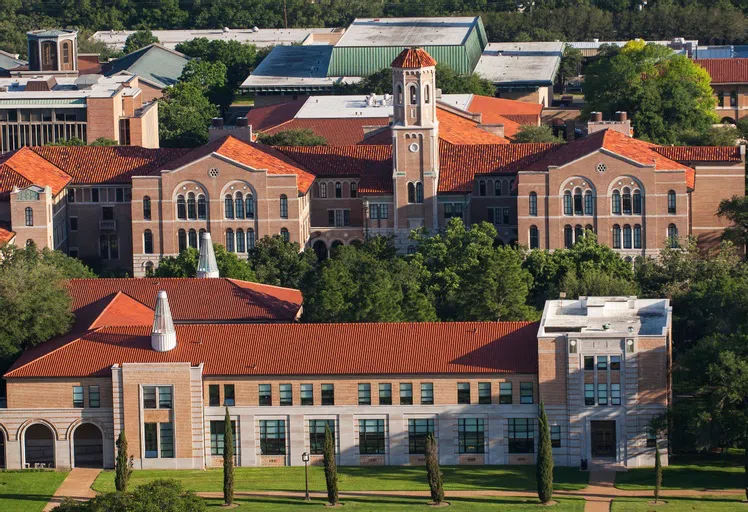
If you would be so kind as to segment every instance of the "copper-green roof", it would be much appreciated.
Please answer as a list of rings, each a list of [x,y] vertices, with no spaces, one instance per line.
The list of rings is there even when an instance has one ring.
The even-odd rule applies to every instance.
[[[179,78],[185,65],[189,61],[188,57],[174,50],[168,49],[158,44],[151,44],[113,61],[104,66],[104,74],[108,76],[114,75],[124,72],[137,76],[145,82],[158,87],[163,88],[174,84]]]

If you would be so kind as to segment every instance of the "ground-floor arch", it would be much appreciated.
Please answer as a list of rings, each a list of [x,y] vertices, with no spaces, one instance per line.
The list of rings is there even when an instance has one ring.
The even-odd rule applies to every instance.
[[[312,247],[317,257],[318,261],[322,261],[328,258],[328,251],[325,242],[321,240],[317,240],[317,241],[313,243]]]
[[[104,468],[104,447],[103,434],[100,428],[96,425],[92,423],[82,423],[74,429],[72,441],[73,445],[73,467]]]
[[[24,462],[27,468],[42,467],[55,467],[55,433],[48,425],[40,423],[34,423],[24,430],[23,438]]]

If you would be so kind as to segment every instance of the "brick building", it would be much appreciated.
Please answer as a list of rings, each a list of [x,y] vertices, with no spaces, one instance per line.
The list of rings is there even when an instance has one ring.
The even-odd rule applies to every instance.
[[[709,59],[697,59],[696,62],[706,70],[711,78],[711,85],[717,101],[717,113],[721,122],[728,122],[733,124],[740,119],[748,115],[748,58],[719,58]]]

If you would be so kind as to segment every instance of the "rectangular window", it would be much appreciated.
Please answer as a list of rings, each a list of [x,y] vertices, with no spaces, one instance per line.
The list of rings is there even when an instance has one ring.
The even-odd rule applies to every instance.
[[[379,205],[377,204],[371,204],[369,208],[369,218],[372,219],[379,219]]]
[[[158,454],[157,423],[144,423],[144,438],[145,458],[157,458]]]
[[[534,404],[533,389],[533,382],[520,382],[520,404]]]
[[[508,447],[509,453],[534,453],[534,420],[527,418],[510,418],[508,432]]]
[[[225,420],[219,420],[217,421],[210,421],[210,439],[211,455],[218,456],[222,456],[224,448],[225,424]],[[234,452],[236,453],[237,440],[236,429],[236,423],[233,419],[231,422],[234,444]]]
[[[615,383],[611,385],[611,395],[610,397],[611,401],[611,405],[621,405],[621,389],[620,384]]]
[[[421,405],[434,405],[433,387],[433,383],[421,383]]]
[[[118,203],[124,202],[124,189],[122,188],[117,188],[116,191],[116,202],[120,202]]]
[[[587,371],[593,371],[594,369],[594,356],[585,356],[584,359],[584,370]]]
[[[313,394],[313,384],[300,384],[300,402],[302,406],[310,406],[314,405]]]
[[[231,384],[224,384],[224,406],[235,406],[235,385]]]
[[[335,424],[334,420],[309,420],[309,431],[310,453],[313,455],[321,455],[324,453],[325,435],[325,427],[328,426],[331,432],[334,442],[335,436]]]
[[[400,383],[400,405],[413,405],[413,399],[412,384],[410,383]]]
[[[470,404],[471,400],[470,399],[470,382],[457,382],[457,404]]]
[[[408,422],[409,446],[409,454],[425,454],[425,442],[428,434],[434,432],[434,419],[409,419]]]
[[[608,360],[607,356],[597,356],[597,369],[600,371],[606,371],[607,369],[608,364]]]
[[[560,425],[551,425],[550,430],[551,444],[552,448],[561,448],[561,429]]]
[[[160,458],[174,458],[174,446],[173,427],[171,423],[160,423]]]
[[[73,407],[78,408],[84,408],[84,390],[83,386],[73,386]]]
[[[598,394],[598,404],[601,405],[608,405],[608,403],[607,384],[598,384],[597,390]]]
[[[384,420],[380,419],[359,419],[359,453],[362,455],[381,455],[385,454],[385,441]]]
[[[321,405],[334,405],[334,384],[321,384]]]
[[[143,409],[156,409],[157,407],[156,394],[157,396],[157,390],[155,386],[143,386]]]
[[[261,455],[286,455],[286,449],[285,420],[260,420],[260,441]]]
[[[484,420],[481,418],[460,418],[458,421],[458,448],[460,454],[469,453],[484,453]]]
[[[510,219],[510,208],[502,208],[502,224],[507,225],[511,224]]]
[[[220,406],[220,389],[219,385],[209,385],[209,406]]]
[[[388,383],[379,383],[379,405],[392,405],[392,385]]]
[[[359,383],[358,386],[358,405],[371,405],[371,385],[367,383]],[[381,394],[380,399],[381,401]]]
[[[100,408],[100,389],[98,385],[89,385],[89,407],[94,408]]]
[[[172,409],[172,388],[168,386],[159,386],[158,389],[159,405],[157,406],[161,409]]]
[[[334,227],[335,225],[335,210],[328,210],[328,226],[330,227]]]
[[[388,219],[388,204],[380,204],[379,209],[380,209],[379,216],[380,219]]]
[[[621,357],[619,356],[611,356],[610,359],[610,370],[620,370]]]
[[[478,382],[478,396],[479,394],[478,403],[481,404],[492,404],[491,393],[491,382]]]
[[[512,394],[513,396],[512,387],[512,382],[500,382],[500,389],[499,404],[513,404]]]
[[[99,201],[99,189],[97,188],[92,188],[91,191],[91,201],[95,203],[98,203]]]
[[[652,448],[656,447],[657,440],[656,436],[654,436],[650,433],[648,431],[647,435],[647,439],[646,444],[647,448]]]
[[[76,217],[70,217],[70,231],[77,231],[78,229],[78,218]]]
[[[280,406],[293,406],[292,389],[292,384],[280,384],[279,388],[280,402]]]
[[[272,399],[271,384],[259,384],[258,388],[259,402],[259,406],[272,406]]]
[[[124,146],[125,145],[131,145],[130,123],[130,119],[120,119],[119,122],[119,144]]]
[[[594,384],[589,383],[584,385],[584,400],[586,406],[591,406],[595,405],[595,401]]]

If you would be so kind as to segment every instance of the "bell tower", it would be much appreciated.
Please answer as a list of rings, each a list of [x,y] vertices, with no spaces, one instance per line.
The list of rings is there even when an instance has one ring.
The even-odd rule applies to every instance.
[[[392,62],[393,90],[393,120],[392,125],[393,147],[393,178],[395,239],[398,247],[406,247],[411,229],[426,227],[430,232],[438,229],[437,195],[439,166],[439,147],[435,74],[436,61],[422,48],[407,48]]]

